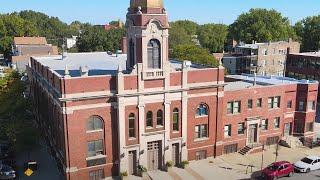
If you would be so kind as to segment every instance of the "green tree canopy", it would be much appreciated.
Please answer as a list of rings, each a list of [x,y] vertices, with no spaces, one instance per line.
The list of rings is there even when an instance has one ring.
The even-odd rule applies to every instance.
[[[247,43],[251,43],[253,39],[258,42],[276,41],[281,40],[286,40],[291,37],[291,38],[296,39],[296,36],[294,30],[290,25],[288,18],[281,16],[283,15],[275,10],[259,9],[251,9],[249,12],[241,14],[234,23],[230,25],[229,29],[232,38],[238,41],[242,41]]]
[[[120,49],[120,45],[122,37],[125,35],[125,30],[122,28],[116,29],[112,29],[108,31],[106,31],[102,28],[97,26],[89,26],[82,30],[83,31],[80,37],[78,37],[77,46],[79,51],[82,52],[106,51],[111,51],[115,52],[115,51]]]
[[[296,23],[294,27],[297,34],[302,44],[301,45],[302,47],[300,48],[304,51],[316,51],[320,50],[320,15],[316,16],[308,17]]]
[[[198,38],[202,46],[210,50],[210,52],[214,53],[215,52],[223,52],[228,32],[228,28],[226,25],[220,24],[207,24],[200,26],[198,32]]]
[[[188,60],[193,62],[194,63],[212,66],[213,67],[217,67],[219,64],[219,62],[211,55],[207,49],[202,48],[195,45],[177,45],[173,50],[171,53],[171,58],[174,58],[180,60]]]
[[[175,46],[179,45],[190,44],[188,45],[195,44],[192,40],[192,36],[196,35],[198,30],[199,25],[197,23],[187,20],[182,20],[180,21],[171,22],[170,24],[169,35],[169,48],[173,49]]]

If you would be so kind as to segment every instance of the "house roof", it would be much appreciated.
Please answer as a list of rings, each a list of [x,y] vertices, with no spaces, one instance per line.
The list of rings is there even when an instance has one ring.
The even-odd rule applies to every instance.
[[[14,44],[17,45],[46,45],[47,43],[46,38],[44,37],[14,37]]]

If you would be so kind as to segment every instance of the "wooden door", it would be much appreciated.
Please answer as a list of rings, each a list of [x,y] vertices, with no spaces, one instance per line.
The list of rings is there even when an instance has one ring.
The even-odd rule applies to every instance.
[[[179,143],[175,143],[177,144],[173,144],[172,147],[172,158],[173,164],[174,166],[178,166],[180,162],[180,156],[179,147]]]
[[[160,162],[161,164],[161,153],[160,155],[161,150],[160,146],[160,142],[156,141],[157,142],[150,142],[146,145],[148,145],[148,170],[156,170],[160,168],[161,167]]]
[[[136,155],[136,151],[130,151],[129,154],[128,158],[129,164],[129,168],[128,172],[129,171],[128,173],[131,175],[133,175],[137,173],[136,170],[137,172],[137,162]]]
[[[253,143],[257,142],[257,125],[255,124],[251,125],[249,127],[249,133],[248,142],[249,144],[253,144]]]

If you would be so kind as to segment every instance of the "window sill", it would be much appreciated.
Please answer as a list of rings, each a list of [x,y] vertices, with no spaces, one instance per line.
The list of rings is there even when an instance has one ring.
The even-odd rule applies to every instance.
[[[200,138],[194,139],[194,142],[198,142],[210,140],[209,139],[208,137],[203,137],[205,138]]]
[[[165,126],[161,125],[157,125],[156,128],[158,129],[159,128],[163,128]]]
[[[171,133],[176,134],[180,133],[180,131],[174,131]]]
[[[103,132],[103,130],[101,128],[100,130],[96,130],[86,131],[86,133],[94,133]]]
[[[246,134],[244,133],[240,133],[242,134],[238,134],[238,136],[244,136]]]
[[[230,139],[232,137],[230,136],[225,136],[224,139]]]
[[[209,116],[207,115],[200,115],[202,116],[196,115],[195,118],[204,118]]]
[[[106,155],[96,155],[98,156],[88,157],[86,158],[87,162],[89,160],[93,160],[97,159],[106,158]]]
[[[127,140],[132,141],[137,140],[137,138],[133,137],[129,137],[129,139]]]
[[[150,126],[148,126],[147,125],[146,130],[150,130],[154,128]]]

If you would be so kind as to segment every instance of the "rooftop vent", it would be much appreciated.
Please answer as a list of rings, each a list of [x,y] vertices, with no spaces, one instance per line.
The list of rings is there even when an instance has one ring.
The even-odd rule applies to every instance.
[[[80,66],[79,71],[80,71],[80,75],[83,76],[88,76],[89,71],[89,67],[87,66]]]
[[[190,61],[185,61],[184,60],[183,65],[185,68],[190,68],[192,64],[192,62]]]

